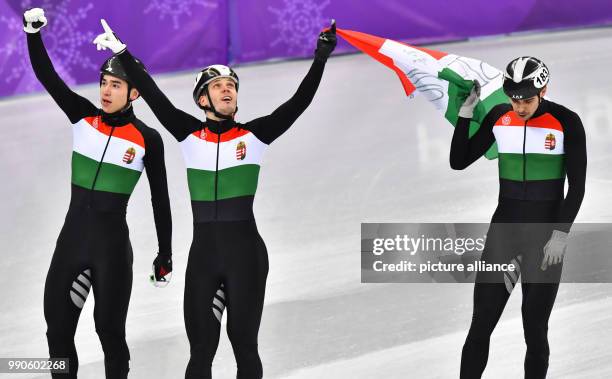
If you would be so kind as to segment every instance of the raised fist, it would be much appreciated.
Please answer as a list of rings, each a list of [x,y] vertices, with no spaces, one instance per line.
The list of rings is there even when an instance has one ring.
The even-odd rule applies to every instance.
[[[332,20],[330,28],[320,33],[317,42],[317,47],[315,51],[315,59],[325,62],[335,48],[337,43],[336,30],[336,24],[335,20]]]
[[[39,32],[41,28],[47,24],[47,20],[44,14],[44,10],[40,8],[31,8],[33,9],[26,10],[23,15],[23,19],[24,31],[27,33],[35,33]]]

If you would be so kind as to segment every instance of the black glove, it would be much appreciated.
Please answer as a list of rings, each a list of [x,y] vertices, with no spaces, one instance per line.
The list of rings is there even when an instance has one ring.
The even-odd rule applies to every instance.
[[[335,20],[332,20],[331,25],[329,29],[320,33],[317,43],[317,47],[315,51],[315,59],[324,62],[326,62],[327,59],[331,54],[335,48],[337,43],[336,30],[336,25]]]
[[[157,257],[154,259],[153,266],[153,273],[150,277],[151,282],[157,287],[165,287],[170,281],[172,274],[172,260],[171,255],[158,253]]]

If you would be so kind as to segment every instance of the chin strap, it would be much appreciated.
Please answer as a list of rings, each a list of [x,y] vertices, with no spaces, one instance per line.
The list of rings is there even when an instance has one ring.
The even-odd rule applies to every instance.
[[[129,100],[129,96],[126,105],[120,110],[114,113],[114,114],[118,114],[123,113],[128,110],[132,107],[132,101]]]
[[[107,124],[112,126],[116,126],[123,125],[131,121],[134,116],[131,103],[129,103],[121,109],[113,113],[107,113],[100,109],[98,114],[102,117],[102,121]]]
[[[215,109],[211,99],[208,92],[208,91],[207,87],[204,91],[204,92],[207,98],[208,102],[209,105],[205,106],[200,106],[202,105],[198,104],[199,107],[205,111],[207,111],[211,112],[217,117],[221,119],[228,120],[233,120],[235,115],[238,111],[238,107],[236,107],[236,109],[234,113],[230,115],[225,115],[220,113]]]
[[[543,98],[539,93],[538,95],[538,99],[539,101],[538,106],[534,112],[534,114],[538,112],[539,111],[541,106],[542,106]]]
[[[128,86],[127,97],[127,103],[123,110],[127,109],[130,107],[133,100],[131,100],[130,99],[131,89],[136,88],[132,86],[133,85],[129,82],[127,82]],[[140,94],[134,99],[135,100],[137,100],[140,96]]]

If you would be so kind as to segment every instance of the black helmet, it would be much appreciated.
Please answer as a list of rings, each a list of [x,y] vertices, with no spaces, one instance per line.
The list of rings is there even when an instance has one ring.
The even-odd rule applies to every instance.
[[[503,90],[508,97],[519,100],[529,98],[538,95],[542,89],[549,81],[549,71],[546,65],[540,60],[534,57],[524,56],[515,59],[509,63],[504,74]]]
[[[193,93],[193,98],[197,106],[206,111],[211,111],[218,117],[224,119],[232,119],[238,109],[236,108],[234,115],[229,116],[219,113],[214,107],[208,93],[208,84],[215,79],[220,78],[228,78],[234,81],[236,87],[236,91],[238,91],[239,83],[239,79],[234,70],[227,66],[223,65],[212,65],[203,69],[197,76],[194,84]],[[203,94],[207,95],[209,106],[200,106],[199,99]]]
[[[104,74],[108,74],[128,82],[131,88],[132,84],[119,59],[115,54],[108,59],[104,62],[100,69],[100,83]],[[142,69],[146,71],[145,67],[141,61],[135,58],[134,59],[136,62]]]
[[[235,82],[236,86],[236,91],[238,91],[239,79],[237,75],[234,70],[227,66],[223,65],[212,65],[203,69],[197,76],[194,84],[193,93],[193,99],[199,107],[199,103],[198,101],[202,94],[206,89],[207,85],[213,80],[219,78],[227,78],[231,79]]]

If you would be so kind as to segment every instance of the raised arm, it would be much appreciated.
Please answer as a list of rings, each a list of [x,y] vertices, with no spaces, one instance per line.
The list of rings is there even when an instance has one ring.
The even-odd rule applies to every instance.
[[[331,27],[319,35],[315,52],[315,58],[306,76],[302,81],[295,94],[286,102],[269,115],[255,119],[246,124],[245,128],[250,130],[264,143],[269,144],[285,132],[297,119],[306,109],[312,101],[320,83],[323,73],[326,61],[336,46],[336,30],[335,23],[333,20]]]
[[[450,165],[452,169],[459,170],[463,170],[480,158],[491,146],[494,143],[495,139],[492,129],[494,121],[489,117],[491,111],[484,119],[476,133],[469,139],[469,129],[471,118],[459,117],[453,135],[450,152]]]
[[[474,84],[468,96],[459,110],[458,115],[458,120],[453,135],[449,159],[451,168],[458,170],[463,170],[474,162],[479,158],[488,150],[495,140],[493,132],[493,126],[496,119],[497,112],[495,107],[485,116],[479,128],[472,138],[469,137],[469,129],[474,110],[479,101],[481,87],[478,81],[474,79]]]
[[[43,10],[39,8],[35,8],[24,12],[24,30],[27,34],[27,42],[29,55],[33,70],[37,78],[47,91],[73,124],[86,116],[96,114],[97,109],[91,102],[72,91],[59,76],[55,70],[46,50],[41,37],[40,29],[46,25],[47,21]]]
[[[296,92],[290,99],[281,105],[269,115],[258,118],[246,123],[245,128],[251,130],[263,143],[270,144],[288,129],[306,109],[310,104],[316,92],[322,76],[325,63],[315,59],[306,76],[301,83]]]
[[[137,64],[136,60],[126,48],[124,51],[118,54],[119,59],[127,74],[162,125],[178,140],[181,141],[187,137],[192,132],[201,128],[202,122],[193,116],[175,107],[171,102],[159,88],[151,77],[141,65]]]
[[[177,140],[181,141],[186,138],[189,134],[201,128],[202,122],[189,114],[175,107],[159,88],[145,69],[143,65],[139,64],[127,49],[126,45],[119,40],[107,24],[105,20],[100,20],[105,33],[99,34],[93,42],[97,45],[99,50],[108,48],[117,55],[128,76],[160,122]]]

